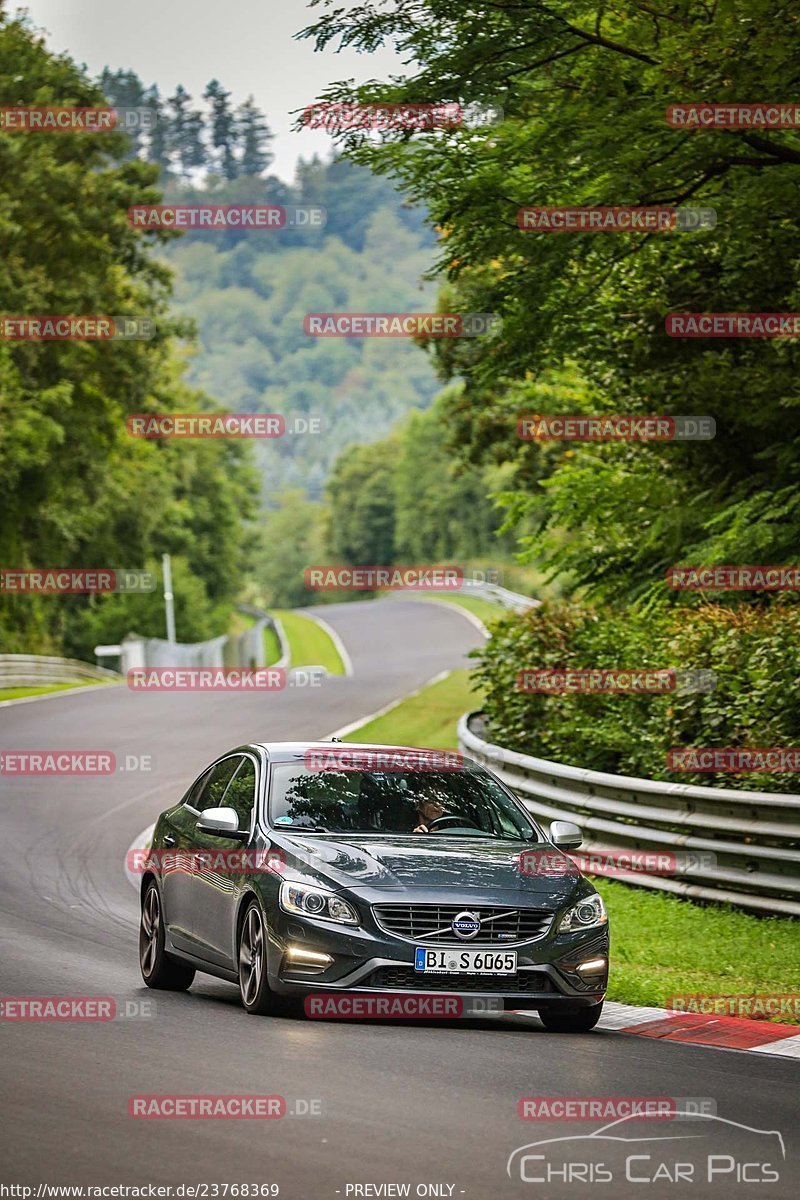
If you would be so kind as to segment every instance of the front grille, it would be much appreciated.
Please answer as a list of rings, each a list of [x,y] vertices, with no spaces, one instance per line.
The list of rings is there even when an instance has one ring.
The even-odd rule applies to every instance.
[[[551,980],[546,973],[531,971],[522,971],[502,976],[478,976],[451,974],[433,974],[415,971],[412,967],[388,966],[375,969],[358,987],[381,989],[404,989],[420,992],[432,991],[454,993],[498,993],[502,994],[552,992],[554,988]]]
[[[535,909],[491,906],[445,905],[414,905],[379,905],[372,908],[376,923],[385,931],[411,941],[425,940],[433,944],[483,945],[490,944],[509,944],[537,939],[546,933],[552,921],[552,912]],[[453,919],[461,912],[475,913],[481,923],[481,930],[474,938],[466,940],[457,937],[452,928]]]

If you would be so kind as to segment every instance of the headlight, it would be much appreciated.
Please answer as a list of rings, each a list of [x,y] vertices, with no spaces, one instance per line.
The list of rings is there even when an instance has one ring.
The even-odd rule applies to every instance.
[[[575,932],[606,924],[608,919],[602,898],[599,894],[594,894],[587,897],[571,908],[563,916],[558,927],[558,933]]]
[[[357,925],[359,921],[358,915],[350,904],[338,896],[328,891],[284,881],[281,885],[279,896],[280,907],[287,912],[305,916],[320,917],[333,921],[350,925]]]

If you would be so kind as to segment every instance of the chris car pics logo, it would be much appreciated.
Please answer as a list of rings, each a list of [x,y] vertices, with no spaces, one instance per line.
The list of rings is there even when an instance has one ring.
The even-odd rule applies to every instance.
[[[509,1156],[506,1167],[508,1177],[532,1185],[626,1184],[667,1185],[670,1195],[720,1196],[720,1200],[728,1200],[734,1185],[767,1185],[779,1182],[786,1156],[783,1136],[779,1131],[754,1128],[701,1110],[702,1105],[688,1106],[672,1113],[668,1121],[654,1123],[639,1112],[619,1118],[590,1133],[540,1139],[517,1148]],[[758,1194],[768,1195],[767,1188]]]

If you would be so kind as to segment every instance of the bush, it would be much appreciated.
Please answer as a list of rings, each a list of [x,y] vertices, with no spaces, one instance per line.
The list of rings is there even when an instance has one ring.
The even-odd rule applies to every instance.
[[[492,627],[492,638],[474,656],[480,660],[475,676],[486,697],[485,711],[491,723],[490,739],[508,748],[596,770],[688,783],[768,791],[795,792],[799,778],[791,773],[705,774],[667,771],[666,756],[669,749],[687,747],[791,747],[800,745],[800,707],[797,702],[800,605],[782,599],[765,608],[704,605],[699,607],[617,611],[564,603],[543,605],[524,614],[505,617]],[[716,675],[716,690],[706,693],[540,695],[517,690],[517,675],[523,669],[566,668],[646,668],[711,669]]]

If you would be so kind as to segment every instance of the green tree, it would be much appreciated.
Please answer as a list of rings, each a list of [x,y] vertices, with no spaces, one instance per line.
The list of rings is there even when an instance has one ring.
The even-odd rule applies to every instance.
[[[289,608],[314,603],[319,600],[319,594],[306,589],[304,572],[308,566],[326,561],[323,547],[327,518],[324,505],[310,501],[303,489],[292,489],[277,496],[278,506],[267,510],[262,521],[258,549],[253,573],[260,603],[267,607]]]
[[[335,562],[355,566],[388,565],[394,561],[395,529],[394,476],[397,446],[393,439],[378,443],[354,447],[338,461],[330,477],[327,489],[330,503],[330,551]]]
[[[182,177],[187,178],[193,169],[207,164],[207,152],[203,141],[204,123],[202,114],[191,107],[192,97],[180,83],[173,96],[168,99],[169,113],[169,121],[168,144],[172,159],[177,166]]]
[[[260,177],[274,159],[270,147],[273,136],[260,110],[256,107],[254,98],[250,96],[236,111],[236,127],[241,145],[240,174],[250,177]]]
[[[212,410],[208,397],[186,386],[174,354],[174,335],[191,331],[169,315],[170,272],[151,250],[169,235],[135,231],[125,218],[129,205],[158,202],[157,167],[126,156],[131,142],[122,132],[21,134],[0,130],[0,311],[10,314],[139,316],[155,322],[155,336],[148,340],[36,342],[0,340],[0,501],[4,516],[0,534],[0,562],[9,567],[142,567],[167,550],[183,558],[193,577],[192,592],[219,615],[228,611],[241,586],[248,559],[248,528],[256,490],[243,447],[223,442],[150,442],[127,435],[125,421],[133,413]],[[52,56],[25,18],[10,19],[0,9],[0,105],[101,105],[105,97],[68,58]],[[117,605],[121,620],[127,610],[122,597],[4,596],[0,616],[0,644],[4,650],[54,650],[66,646],[91,657],[92,615],[102,601],[109,628]]]
[[[230,105],[230,92],[225,90],[219,82],[215,79],[210,81],[205,90],[204,97],[211,105],[211,143],[219,154],[218,166],[224,178],[229,181],[236,179],[239,173],[239,167],[236,156],[237,138],[236,121]]]
[[[344,44],[366,51],[391,40],[414,66],[407,78],[365,85],[354,92],[364,102],[416,102],[435,99],[501,105],[504,119],[430,134],[388,133],[380,142],[355,131],[342,140],[356,160],[399,179],[411,198],[426,203],[441,234],[439,265],[450,284],[448,300],[461,311],[496,312],[503,324],[496,337],[430,346],[445,376],[463,376],[465,387],[452,408],[454,432],[468,454],[493,454],[490,431],[536,400],[538,383],[570,361],[603,412],[710,414],[718,422],[715,441],[682,445],[613,445],[546,453],[547,485],[508,491],[513,513],[538,514],[541,533],[530,548],[589,588],[628,598],[662,587],[663,573],[679,552],[684,561],[792,561],[800,531],[797,467],[800,432],[800,343],[797,339],[683,340],[666,336],[665,316],[680,311],[797,311],[798,301],[800,142],[794,130],[673,129],[664,117],[669,104],[781,97],[794,92],[799,14],[786,1],[733,0],[717,5],[680,5],[661,10],[642,0],[613,11],[596,0],[474,5],[455,11],[442,0],[396,0],[378,8],[370,4],[329,9],[308,32],[319,48]],[[551,233],[518,229],[518,209],[528,205],[695,205],[716,210],[717,228],[697,233]],[[325,100],[354,98],[351,84],[328,88]]]

